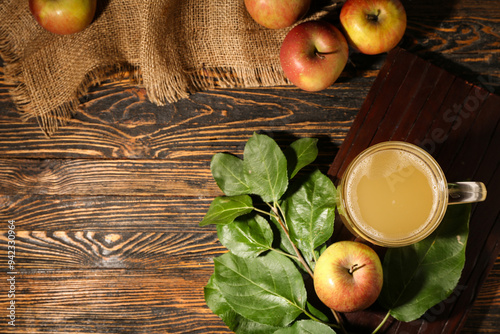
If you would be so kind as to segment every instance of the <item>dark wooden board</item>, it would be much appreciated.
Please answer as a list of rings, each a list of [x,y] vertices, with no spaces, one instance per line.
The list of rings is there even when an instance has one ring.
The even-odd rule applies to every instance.
[[[196,222],[201,221],[208,209],[213,197],[201,197],[133,196],[56,195],[40,194],[0,195],[0,214],[4,217],[17,217],[17,229],[24,231],[57,231],[74,232],[86,230],[105,232],[131,232],[138,231],[180,233],[178,232],[201,233],[207,233],[207,228],[200,227]]]
[[[378,75],[330,168],[328,174],[337,181],[351,160],[364,149],[379,142],[390,140],[402,140],[418,145],[433,155],[442,167],[449,181],[459,181],[472,180],[484,182],[489,192],[485,202],[474,204],[470,224],[470,233],[466,253],[466,263],[461,279],[451,297],[431,309],[420,319],[410,323],[397,322],[393,319],[384,327],[385,333],[455,333],[461,329],[480,288],[499,253],[500,222],[500,97],[451,74],[403,49],[398,48],[391,52]],[[374,328],[384,314],[374,306],[371,311],[360,312],[346,315],[347,322],[355,328]],[[350,234],[338,221],[337,234],[339,238],[347,238]]]
[[[222,322],[207,322],[202,318],[212,318],[210,310],[204,306],[202,289],[193,289],[193,286],[203,286],[212,269],[204,267],[187,269],[180,267],[165,270],[151,269],[108,269],[56,270],[25,272],[17,276],[19,288],[30,292],[16,294],[16,313],[18,317],[15,328],[10,328],[3,324],[3,333],[177,333],[218,333],[228,331]]]

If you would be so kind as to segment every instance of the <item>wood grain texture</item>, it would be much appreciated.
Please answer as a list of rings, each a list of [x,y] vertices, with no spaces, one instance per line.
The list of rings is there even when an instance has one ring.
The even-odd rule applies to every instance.
[[[217,239],[215,227],[198,227],[213,198],[221,193],[209,173],[210,158],[216,152],[229,152],[241,157],[245,143],[254,131],[268,134],[284,147],[298,137],[312,136],[319,138],[320,155],[312,167],[327,172],[386,59],[386,55],[368,56],[351,53],[351,60],[338,82],[322,92],[308,93],[290,86],[250,88],[216,89],[197,93],[176,103],[160,107],[149,102],[145,90],[125,79],[113,79],[91,88],[81,102],[81,110],[51,138],[45,137],[34,120],[23,122],[8,93],[9,85],[0,72],[0,264],[0,280],[7,277],[7,221],[16,220],[16,302],[17,320],[15,329],[8,325],[5,311],[8,304],[7,284],[0,284],[0,333],[230,333],[225,324],[208,309],[203,298],[203,288],[213,271],[213,258],[226,251]],[[408,16],[408,28],[401,46],[425,60],[491,92],[500,93],[500,8],[497,1],[453,0],[404,0]],[[460,307],[472,309],[462,325],[463,333],[496,333],[500,327],[500,259],[487,268],[479,257],[472,265],[486,268],[471,275],[471,280],[485,280],[476,297],[465,301]],[[404,132],[407,109],[439,104],[447,97],[436,90],[428,100],[394,101],[391,116],[381,123],[384,131],[392,129],[394,138],[408,139],[432,128],[431,122]],[[481,133],[485,137],[500,130],[496,125],[476,122],[454,135],[454,141],[464,149],[478,145],[473,134]],[[448,167],[467,160],[451,151],[442,151],[443,161]],[[436,85],[446,85],[452,78],[423,66],[421,70],[435,76]],[[464,168],[474,177],[491,173],[487,168],[465,163]],[[433,89],[416,82],[405,87],[408,96],[415,89]],[[499,248],[495,242],[484,240],[484,250]],[[492,142],[486,155],[497,152],[500,143]],[[413,328],[412,333],[424,333],[425,327]],[[480,160],[482,153],[478,150],[474,158]],[[498,219],[485,213],[483,219]],[[485,115],[470,114],[478,120]],[[467,94],[458,90],[453,94]]]
[[[497,259],[494,266],[482,287],[478,297],[476,300],[467,320],[464,325],[461,333],[494,333],[498,331],[498,325],[500,322],[500,313],[493,311],[500,306],[500,291],[498,283],[500,279],[500,260]]]
[[[6,194],[17,194],[27,192],[37,194],[53,195],[57,194],[86,195],[110,195],[123,194],[140,196],[145,195],[194,196],[208,196],[212,197],[220,193],[216,185],[211,179],[209,161],[199,160],[188,161],[170,160],[153,161],[149,160],[101,160],[79,159],[46,159],[42,160],[28,159],[0,159],[1,185],[0,191]]]
[[[202,289],[198,288],[206,283],[206,279],[210,274],[210,268],[193,268],[187,271],[182,269],[170,270],[128,270],[118,269],[96,270],[52,270],[24,273],[17,276],[18,287],[22,292],[16,295],[17,310],[16,333],[45,333],[49,332],[76,333],[214,333],[228,332],[222,323],[217,321],[216,316],[205,306]],[[0,304],[5,305],[6,298],[4,294],[0,298]],[[2,324],[3,332],[7,332],[7,328]]]
[[[144,230],[151,232],[162,232],[177,233],[181,232],[196,233],[203,233],[207,232],[207,227],[199,227],[197,223],[201,221],[208,209],[213,197],[181,197],[159,196],[79,196],[73,195],[20,194],[16,195],[0,195],[0,216],[5,217],[15,217],[17,228],[26,231],[78,231],[87,230],[107,232],[117,231],[124,232],[133,232]]]
[[[16,246],[17,271],[28,272],[35,270],[45,270],[49,271],[65,269],[82,270],[105,269],[153,270],[201,268],[213,268],[212,258],[222,254],[225,250],[218,241],[216,234],[209,230],[204,233],[134,232],[95,232],[90,230],[73,232],[61,231],[21,231],[16,234]],[[0,239],[3,245],[0,249],[3,256],[6,256],[7,235],[2,235]]]
[[[321,135],[339,145],[364,97],[354,94],[367,88],[362,79],[350,83],[343,84],[341,90],[330,89],[316,94],[308,94],[286,87],[280,89],[208,91],[196,94],[190,98],[165,107],[157,107],[136,95],[145,93],[139,88],[113,85],[109,90],[93,92],[89,95],[90,100],[82,105],[84,109],[66,126],[49,139],[39,132],[34,122],[28,127],[19,121],[19,116],[15,111],[0,115],[0,133],[11,139],[0,147],[1,156],[22,156],[30,158],[92,158],[113,159],[117,158],[138,159],[188,159],[209,158],[216,152],[229,149],[238,153],[242,151],[243,144],[254,131],[285,133],[289,136]],[[330,138],[331,129],[336,129],[337,136]]]

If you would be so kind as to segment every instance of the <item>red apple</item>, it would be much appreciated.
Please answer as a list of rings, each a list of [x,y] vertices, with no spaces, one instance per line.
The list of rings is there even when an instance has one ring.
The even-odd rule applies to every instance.
[[[405,33],[407,22],[407,18],[405,9],[399,0],[347,0],[341,8],[340,17],[340,21],[350,45],[362,53],[372,55],[387,52],[396,46],[400,41]]]
[[[341,241],[333,244],[321,255],[316,264],[314,274],[314,288],[319,298],[325,305],[334,310],[341,312],[351,312],[365,309],[375,302],[379,295],[383,284],[383,275],[382,266],[379,257],[373,249],[366,245],[358,242],[348,241]]]
[[[51,32],[56,34],[65,35],[80,32],[90,25],[94,17],[96,9],[96,0],[29,0],[29,8],[36,20],[42,27]]]
[[[334,83],[340,75],[346,65],[348,58],[348,45],[346,40],[340,31],[330,23],[322,21],[307,21],[296,26],[287,34],[281,46],[280,53],[280,62],[285,75],[295,86],[307,91],[317,91],[325,89]]]
[[[306,14],[310,6],[311,0],[245,0],[245,7],[252,18],[258,23],[266,28],[277,29],[288,27],[295,23]]]

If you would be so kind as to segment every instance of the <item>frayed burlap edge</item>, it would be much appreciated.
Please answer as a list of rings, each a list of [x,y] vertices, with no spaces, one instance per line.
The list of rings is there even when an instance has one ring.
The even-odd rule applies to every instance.
[[[75,91],[72,99],[51,110],[39,110],[30,100],[28,91],[25,85],[19,63],[20,59],[16,55],[15,46],[7,30],[0,28],[0,55],[4,62],[5,83],[10,86],[9,92],[18,110],[22,112],[21,119],[25,121],[35,118],[45,136],[50,137],[70,121],[74,113],[80,109],[80,99],[87,94],[89,88],[107,80],[117,80],[130,79],[133,84],[143,84],[143,80],[140,67],[126,63],[103,66],[89,72]],[[217,88],[254,87],[267,86],[290,85],[290,81],[285,77],[280,66],[268,66],[264,68],[239,68],[234,66],[225,68],[202,68],[190,71],[186,71],[169,82],[162,82],[152,87],[146,87],[149,100],[158,105],[164,105],[168,103],[173,103],[194,93],[200,91]],[[343,0],[337,0],[303,21],[321,19],[343,4]]]
[[[18,60],[12,57],[12,48],[4,43],[7,39],[0,35],[0,56],[4,59],[5,83],[10,86],[8,89],[13,101],[20,112],[22,121],[27,121],[35,119],[45,136],[50,137],[70,121],[74,114],[80,109],[81,99],[87,94],[90,87],[98,85],[105,81],[116,81],[129,79],[132,84],[144,85],[140,68],[127,63],[110,66],[105,66],[94,70],[87,74],[85,78],[75,92],[73,98],[55,109],[41,112],[32,104],[20,70]],[[269,67],[252,69],[232,67],[228,68],[204,68],[194,71],[188,71],[169,82],[161,83],[147,89],[148,98],[152,103],[161,106],[178,101],[200,91],[219,88],[234,88],[287,85],[291,84],[283,74],[281,68]]]
[[[48,137],[52,135],[62,126],[66,125],[76,111],[78,111],[80,104],[80,99],[87,94],[89,88],[113,77],[122,78],[129,76],[132,81],[139,83],[140,80],[139,69],[127,64],[120,64],[102,67],[88,73],[80,85],[76,90],[72,99],[52,110],[42,111],[38,110],[30,100],[28,91],[21,71],[20,58],[16,56],[20,52],[16,52],[15,46],[11,38],[6,30],[0,28],[0,57],[2,57],[4,64],[4,81],[9,86],[8,90],[17,108],[21,113],[21,120],[25,122],[35,118],[43,133]]]
[[[83,81],[75,91],[72,99],[54,109],[41,111],[30,101],[29,94],[20,68],[19,59],[5,31],[0,31],[0,54],[4,63],[4,81],[9,86],[8,90],[17,108],[21,113],[21,120],[26,122],[30,120],[35,119],[45,136],[50,137],[70,121],[74,114],[80,109],[81,99],[87,94],[90,87],[98,85],[105,81],[116,81],[128,79],[134,84],[144,85],[140,67],[126,63],[100,67],[88,73]],[[191,71],[185,71],[180,75],[168,82],[157,83],[154,87],[147,87],[148,99],[153,103],[160,106],[175,102],[199,91],[218,88],[235,88],[286,85],[291,84],[284,75],[280,67],[268,67],[262,68],[239,68],[235,67],[221,68],[202,68]]]

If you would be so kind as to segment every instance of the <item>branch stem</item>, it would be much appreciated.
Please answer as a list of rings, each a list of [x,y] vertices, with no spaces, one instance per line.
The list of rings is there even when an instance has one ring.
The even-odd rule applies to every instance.
[[[296,253],[298,261],[302,264],[308,273],[311,277],[311,278],[315,278],[313,272],[305,260],[293,241],[291,240],[288,229],[286,225],[281,217],[284,215],[279,213],[283,211],[281,209],[275,202],[275,206],[271,206],[271,209],[275,215],[275,217],[283,230],[293,248],[295,253]]]
[[[317,318],[306,310],[305,309],[301,309],[308,317],[314,321],[324,324],[337,329],[340,329],[340,326],[336,324],[326,322],[321,320]]]
[[[388,319],[390,315],[390,310],[389,310],[384,318],[381,322],[374,330],[372,333],[373,334],[377,333],[383,326]]]
[[[273,214],[266,212],[262,210],[254,209],[257,211],[268,214],[276,219],[280,225],[293,248],[297,256],[297,260],[302,264],[307,271],[313,280],[315,275],[303,257],[301,253],[294,243],[291,239],[286,223],[284,220],[285,215],[284,214],[281,207],[276,203],[272,206],[268,203],[273,213]],[[339,325],[331,324],[326,324],[340,330],[343,334],[347,334],[347,332],[343,326],[342,321],[337,311],[331,309],[332,312],[338,324]],[[312,319],[317,321],[322,322],[322,321],[316,318],[311,314],[304,309],[304,313]]]
[[[338,324],[339,329],[340,329],[343,334],[348,334],[344,327],[342,323],[342,319],[340,317],[339,313],[336,311],[332,309],[331,310],[331,311]]]

